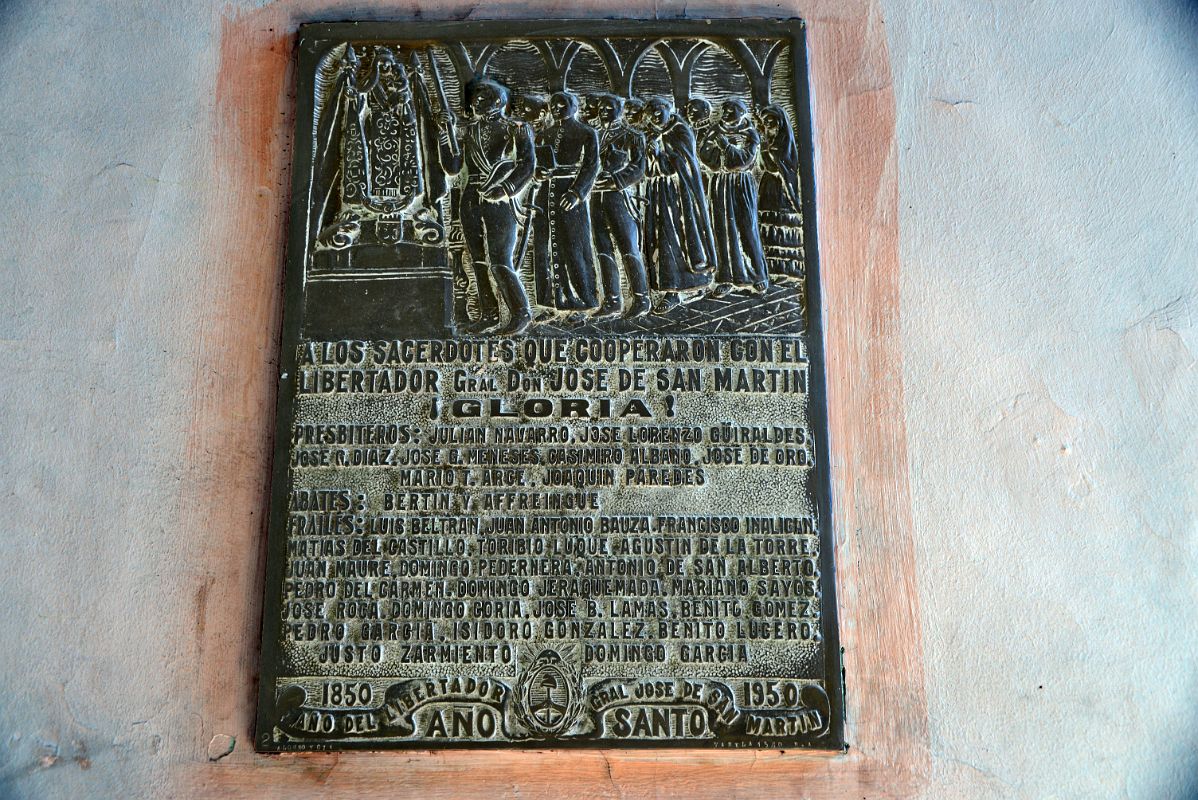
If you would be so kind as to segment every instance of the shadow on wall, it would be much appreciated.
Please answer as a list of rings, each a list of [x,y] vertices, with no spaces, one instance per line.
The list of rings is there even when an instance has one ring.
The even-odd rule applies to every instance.
[[[1182,31],[1184,39],[1189,49],[1192,63],[1198,64],[1198,0],[1173,0],[1178,13],[1176,23],[1176,27]],[[1191,796],[1198,797],[1198,793]]]

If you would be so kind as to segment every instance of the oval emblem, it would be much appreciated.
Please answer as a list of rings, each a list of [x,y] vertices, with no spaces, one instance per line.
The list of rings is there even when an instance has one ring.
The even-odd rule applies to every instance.
[[[520,680],[519,695],[522,721],[530,728],[542,734],[558,734],[570,726],[577,717],[581,707],[577,676],[554,650],[546,650],[541,652]]]

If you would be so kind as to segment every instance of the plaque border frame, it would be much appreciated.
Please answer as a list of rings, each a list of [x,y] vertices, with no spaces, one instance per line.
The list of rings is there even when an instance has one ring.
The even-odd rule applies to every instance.
[[[253,742],[255,751],[264,754],[349,751],[474,750],[618,750],[677,749],[701,751],[738,749],[771,750],[800,749],[808,753],[843,754],[850,748],[845,736],[847,708],[835,565],[835,520],[833,516],[831,451],[816,198],[812,82],[804,19],[797,17],[776,17],[653,19],[581,17],[544,20],[518,19],[470,20],[382,20],[302,23],[296,33],[294,131],[291,152],[291,197],[288,208],[274,438],[271,457],[258,680]],[[289,434],[294,420],[293,385],[298,367],[296,350],[302,334],[304,288],[309,242],[307,228],[295,222],[307,216],[309,170],[297,168],[311,160],[313,151],[311,118],[315,110],[311,77],[329,41],[413,41],[459,38],[507,40],[519,36],[575,36],[582,24],[595,36],[701,36],[717,26],[719,35],[788,38],[792,53],[791,82],[794,104],[794,136],[800,150],[800,185],[805,251],[810,425],[817,438],[814,448],[820,473],[814,481],[814,502],[820,519],[821,623],[824,651],[824,679],[830,706],[829,732],[817,742],[782,739],[751,743],[702,739],[624,740],[609,739],[498,741],[446,741],[378,739],[304,742],[301,747],[278,746],[271,737],[279,652],[281,592],[285,560]]]

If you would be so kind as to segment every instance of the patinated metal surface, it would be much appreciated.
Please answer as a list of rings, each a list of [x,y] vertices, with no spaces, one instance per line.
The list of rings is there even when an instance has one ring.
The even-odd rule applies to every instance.
[[[301,32],[292,214],[266,590],[257,747],[266,751],[464,745],[657,745],[842,748],[842,695],[833,583],[826,424],[805,50],[799,20],[729,22],[373,23],[306,26]]]

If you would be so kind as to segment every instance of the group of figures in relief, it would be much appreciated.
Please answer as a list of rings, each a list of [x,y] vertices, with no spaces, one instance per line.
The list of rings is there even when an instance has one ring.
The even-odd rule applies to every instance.
[[[433,222],[427,210],[453,189],[447,240],[465,254],[455,269],[458,324],[471,333],[519,334],[538,320],[578,326],[589,321],[667,313],[700,296],[763,295],[772,283],[795,283],[800,293],[805,272],[797,145],[787,111],[777,103],[755,107],[736,97],[715,104],[695,96],[678,108],[670,97],[625,97],[610,93],[515,94],[493,77],[475,76],[462,87],[462,109],[457,111],[448,100],[433,57],[425,67],[413,53],[406,66],[389,48],[377,47],[366,80],[351,47],[342,58],[333,104],[345,107],[329,116],[339,128],[320,141],[339,150],[341,211],[318,230],[317,248],[342,249],[356,244],[363,208],[372,208],[380,240],[388,222],[410,219],[416,232]],[[531,270],[531,299],[520,271]],[[471,294],[475,313],[470,320],[465,299]]]

